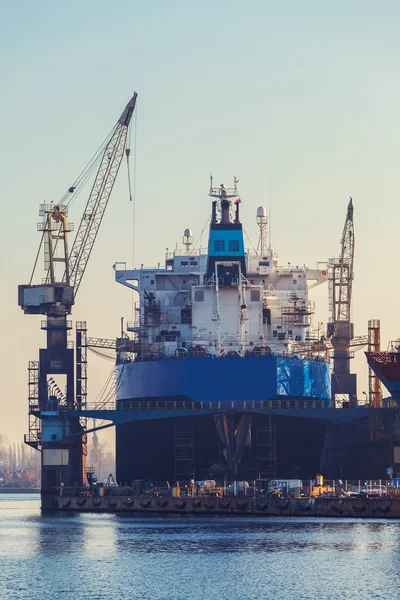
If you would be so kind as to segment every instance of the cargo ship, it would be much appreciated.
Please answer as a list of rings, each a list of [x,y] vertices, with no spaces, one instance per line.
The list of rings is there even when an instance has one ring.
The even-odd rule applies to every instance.
[[[54,508],[54,497],[93,478],[93,467],[86,467],[87,435],[97,430],[116,425],[117,482],[131,487],[133,481],[184,482],[210,479],[237,481],[274,478],[308,479],[321,470],[327,478],[383,478],[386,466],[400,462],[392,459],[394,445],[399,446],[397,410],[382,408],[380,392],[373,387],[369,407],[361,407],[357,399],[356,375],[350,372],[351,345],[355,342],[350,313],[354,254],[353,204],[350,198],[341,244],[341,256],[318,270],[290,263],[281,266],[271,244],[266,209],[258,207],[256,218],[260,233],[257,248],[246,249],[240,216],[241,204],[235,177],[232,187],[210,183],[209,195],[211,199],[208,247],[203,250],[188,228],[184,233],[182,248],[167,252],[163,266],[127,269],[125,264],[114,264],[116,281],[138,294],[133,317],[116,340],[87,338],[86,321],[76,322],[74,347],[67,338],[73,326],[70,316],[124,155],[126,159],[130,184],[128,131],[138,95],[134,93],[108,137],[58,203],[40,204],[38,230],[42,234],[29,283],[18,285],[18,303],[25,314],[45,316],[40,325],[46,332],[46,347],[39,350],[39,359],[28,363],[29,429],[24,442],[41,452],[41,508]],[[115,388],[108,396],[110,402],[87,403],[87,349],[91,347],[116,349]],[[398,402],[398,349],[384,357],[370,355],[370,364]],[[67,237],[73,229],[68,217],[69,205],[83,187],[95,164],[99,166],[70,251]],[[330,322],[325,333],[320,331],[308,290],[329,280]],[[379,327],[371,327],[372,336],[368,341],[369,350],[379,352]],[[45,277],[36,284],[39,254],[43,251]],[[86,427],[89,419],[109,422],[105,425]]]
[[[135,320],[127,324],[128,331],[134,336],[134,353],[119,348],[116,369],[117,409],[128,408],[144,412],[152,410],[152,417],[117,426],[116,437],[117,481],[128,482],[139,479],[169,481],[228,477],[250,479],[272,477],[279,472],[306,478],[317,471],[325,434],[325,424],[315,420],[297,417],[275,417],[259,414],[261,408],[329,408],[331,400],[331,372],[325,345],[320,342],[314,304],[309,298],[308,290],[327,281],[327,269],[311,269],[291,263],[281,266],[268,238],[268,220],[265,208],[259,206],[256,218],[259,229],[258,247],[251,250],[245,249],[244,234],[240,216],[241,201],[235,179],[232,187],[214,186],[212,177],[209,192],[211,203],[208,249],[197,248],[190,229],[184,231],[183,248],[166,253],[164,266],[129,270],[119,263],[114,266],[116,281],[137,292],[138,300],[135,305]],[[191,410],[187,417],[181,415],[184,410]]]

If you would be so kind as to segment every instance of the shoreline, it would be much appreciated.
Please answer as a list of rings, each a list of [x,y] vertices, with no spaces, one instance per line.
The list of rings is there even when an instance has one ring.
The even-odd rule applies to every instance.
[[[40,488],[16,488],[0,487],[0,494],[40,494]]]

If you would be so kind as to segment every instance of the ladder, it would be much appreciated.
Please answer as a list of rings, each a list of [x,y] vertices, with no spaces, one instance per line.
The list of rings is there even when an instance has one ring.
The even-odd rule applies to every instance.
[[[268,479],[276,477],[277,472],[276,457],[276,423],[272,421],[270,415],[267,419],[263,417],[256,422],[256,454],[257,476],[261,479]]]
[[[39,361],[29,361],[28,368],[28,384],[29,394],[28,398],[29,402],[29,433],[24,435],[24,443],[37,450],[41,451],[41,441],[42,443],[39,412]]]
[[[195,467],[194,454],[194,435],[193,426],[183,423],[176,423],[174,426],[174,453],[175,481],[188,483],[194,476]]]

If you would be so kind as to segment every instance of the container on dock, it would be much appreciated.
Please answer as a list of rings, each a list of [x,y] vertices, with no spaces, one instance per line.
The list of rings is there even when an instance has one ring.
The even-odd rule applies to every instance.
[[[175,486],[171,488],[171,496],[174,497],[180,497],[180,487]]]

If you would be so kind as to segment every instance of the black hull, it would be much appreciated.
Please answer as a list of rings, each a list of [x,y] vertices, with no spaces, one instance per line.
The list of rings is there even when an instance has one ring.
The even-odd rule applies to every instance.
[[[394,445],[398,445],[388,433],[390,423],[385,423],[378,419],[364,419],[347,424],[343,423],[332,423],[327,426],[327,433],[321,457],[321,472],[329,479],[355,480],[360,479],[368,480],[373,479],[388,479],[387,468],[393,467],[394,455]]]
[[[222,444],[217,433],[213,415],[164,419],[141,422],[135,422],[117,426],[116,437],[117,481],[129,484],[135,480],[143,479],[148,481],[169,482],[194,478],[199,480],[224,476],[223,469],[225,462]],[[262,472],[266,464],[260,464],[259,428],[263,426],[268,430],[269,422],[268,417],[258,415],[253,418],[251,447],[247,447],[238,468],[238,480],[251,480],[267,475],[307,479],[319,471],[321,454],[325,439],[326,425],[323,421],[290,417],[278,417],[273,419],[275,430],[274,454],[276,459],[270,461],[268,474]],[[181,431],[192,431],[192,442],[176,450],[176,430]],[[187,467],[187,476],[179,476],[179,461],[184,469],[185,453],[192,465]],[[218,464],[222,468],[218,474]]]
[[[257,415],[253,417],[251,446],[247,447],[239,464],[237,474],[238,480],[250,480],[267,477],[299,478],[304,479],[313,478],[318,471],[327,479],[387,479],[387,467],[393,466],[393,449],[395,442],[386,434],[391,425],[377,419],[373,421],[366,419],[348,424],[330,423],[320,420],[295,417],[274,417],[272,421],[275,432],[268,458],[264,456],[264,463],[260,464],[260,438],[258,432],[260,428],[268,429],[269,418]],[[117,481],[129,485],[135,480],[142,480],[154,482],[168,482],[224,478],[227,474],[223,446],[216,430],[213,415],[182,417],[135,422],[117,426],[116,437]],[[265,472],[266,458],[269,463]],[[180,438],[177,447],[177,434]]]

